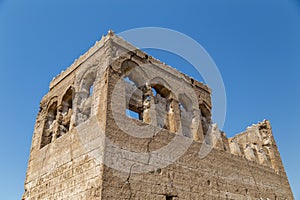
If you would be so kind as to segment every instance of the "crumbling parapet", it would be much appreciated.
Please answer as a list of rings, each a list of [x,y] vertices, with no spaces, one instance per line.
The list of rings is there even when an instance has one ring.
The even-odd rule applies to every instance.
[[[283,166],[279,154],[272,132],[272,129],[269,120],[265,120],[247,128],[247,130],[233,137],[228,139],[231,153],[240,156],[244,157],[248,160],[256,162],[262,165],[270,167],[274,169],[277,174],[283,171]]]

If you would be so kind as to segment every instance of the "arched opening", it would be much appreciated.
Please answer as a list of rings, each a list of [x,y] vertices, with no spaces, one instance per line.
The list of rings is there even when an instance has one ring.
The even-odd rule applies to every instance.
[[[81,81],[80,84],[79,92],[77,94],[77,99],[76,103],[77,107],[76,121],[76,125],[77,125],[85,121],[90,117],[91,113],[92,97],[93,97],[94,89],[94,84],[96,77],[96,72],[94,69],[90,69],[90,70],[86,72]]]
[[[50,144],[52,140],[54,134],[55,134],[57,127],[56,128],[57,122],[56,118],[57,114],[57,102],[53,102],[49,107],[47,111],[47,115],[46,120],[44,126],[43,133],[42,135],[40,148],[42,148],[48,144]]]
[[[151,84],[151,89],[153,100],[154,98],[156,117],[157,125],[158,127],[170,130],[170,118],[172,117],[172,113],[174,113],[174,108],[171,102],[172,97],[170,90],[160,83],[154,83],[156,84]]]
[[[69,88],[65,94],[62,99],[61,109],[60,109],[58,121],[59,125],[59,127],[58,131],[56,135],[56,138],[58,138],[69,131],[70,128],[71,118],[73,111],[73,89],[71,88]]]
[[[124,87],[125,87],[126,105],[126,115],[131,118],[139,120],[143,120],[143,91],[139,88],[138,88],[136,84],[129,76],[125,76],[123,79]]]
[[[128,117],[146,122],[149,122],[147,116],[145,119],[144,116],[144,111],[148,109],[147,108],[149,103],[147,105],[147,99],[149,102],[149,97],[146,96],[144,92],[145,90],[143,82],[143,77],[141,76],[141,72],[139,68],[138,64],[130,60],[125,60],[122,64],[121,68],[125,93],[126,114]]]
[[[212,122],[211,121],[211,115],[210,111],[204,104],[200,104],[199,107],[201,112],[200,119],[201,117],[201,121],[204,137],[208,132]]]
[[[69,88],[65,94],[62,99],[62,114],[64,114],[68,113],[71,108],[72,110],[73,102],[73,88]]]
[[[184,94],[180,94],[179,97],[179,105],[180,117],[181,121],[182,133],[183,135],[191,138],[193,136],[192,131],[192,129],[195,127],[192,127],[193,123],[191,122],[195,121],[193,119],[194,115],[193,111],[192,106],[193,105],[191,99]],[[197,128],[196,126],[195,128]]]
[[[178,102],[172,92],[167,88],[170,88],[163,78],[157,77],[150,80],[147,77],[143,69],[136,63],[130,60],[127,60],[122,63],[121,68],[121,76],[123,80],[125,92],[126,104],[126,114],[128,117],[143,121],[143,122],[176,132],[178,130],[176,120],[176,116],[178,113]],[[150,81],[145,82],[148,79]]]

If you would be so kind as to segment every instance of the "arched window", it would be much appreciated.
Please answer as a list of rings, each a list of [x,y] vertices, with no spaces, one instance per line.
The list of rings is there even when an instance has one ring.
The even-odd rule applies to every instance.
[[[121,72],[124,85],[125,92],[126,114],[127,116],[144,122],[150,124],[166,129],[176,132],[178,130],[175,115],[178,114],[174,112],[178,110],[178,105],[175,105],[176,100],[173,93],[169,90],[169,86],[163,78],[157,77],[149,80],[147,75],[142,68],[136,63],[130,60],[127,60],[122,63],[121,68]]]
[[[43,133],[42,135],[40,148],[44,147],[45,146],[50,143],[51,143],[53,136],[54,135],[57,128],[56,126],[57,124],[56,115],[57,117],[57,102],[53,102],[49,107],[47,111],[47,114],[44,126]]]
[[[192,125],[194,115],[193,111],[192,106],[193,105],[191,99],[189,98],[184,94],[180,94],[179,97],[179,103],[180,117],[181,121],[182,133],[184,136],[191,137],[193,136],[192,129],[193,128]],[[197,128],[196,126],[195,128]]]
[[[164,83],[154,83],[156,84],[151,84],[151,89],[154,100],[155,105],[156,116],[157,126],[161,128],[168,129],[169,131],[170,127],[168,116],[169,110],[173,109],[172,108],[169,103],[170,94],[171,94],[170,90],[166,88],[163,84]]]
[[[208,133],[209,129],[210,126],[212,122],[211,121],[211,115],[210,111],[204,104],[200,104],[199,106],[201,113],[201,122],[204,136],[205,135]]]
[[[73,98],[73,89],[71,88],[70,87],[64,95],[62,99],[62,113],[64,114],[68,113],[71,108],[72,110]]]
[[[59,113],[58,123],[59,123],[58,131],[56,135],[56,139],[57,138],[64,134],[68,132],[70,128],[71,119],[73,106],[73,89],[71,88],[69,88],[65,94],[62,99],[61,109]]]
[[[90,117],[91,113],[92,100],[94,91],[94,84],[96,77],[96,73],[95,69],[90,69],[90,70],[86,72],[81,80],[79,88],[79,92],[77,94],[77,99],[76,103],[77,107],[76,121],[76,125],[77,125],[85,121]]]
[[[143,105],[142,101],[143,97],[143,93],[142,90],[139,89],[135,83],[129,76],[125,76],[123,79],[124,87],[125,87],[126,105],[126,115],[131,118],[133,118],[139,120],[143,120]]]
[[[138,69],[138,64],[130,60],[125,60],[122,64],[121,68],[125,93],[126,114],[128,117],[143,121],[147,120],[144,116],[144,110],[146,109],[147,105],[144,104],[144,97],[145,99],[144,90],[144,85],[142,84],[143,80],[142,76],[140,76],[139,67]]]

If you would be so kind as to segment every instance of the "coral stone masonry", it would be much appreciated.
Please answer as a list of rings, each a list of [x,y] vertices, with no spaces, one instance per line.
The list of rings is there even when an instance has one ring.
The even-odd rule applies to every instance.
[[[138,199],[145,200],[232,199],[262,199],[267,200],[294,199],[272,132],[270,122],[266,120],[247,128],[247,130],[231,138],[227,138],[225,133],[212,122],[212,112],[211,89],[207,86],[148,55],[111,32],[105,36],[68,68],[51,81],[49,91],[41,100],[39,112],[36,119],[26,177],[23,200],[66,200],[87,200]]]

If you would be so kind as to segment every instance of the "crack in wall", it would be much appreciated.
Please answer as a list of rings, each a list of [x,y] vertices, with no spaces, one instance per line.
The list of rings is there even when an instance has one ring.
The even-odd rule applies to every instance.
[[[150,138],[149,139],[149,140],[147,144],[146,152],[148,155],[147,164],[149,165],[150,164],[151,154],[150,149],[150,145],[154,139],[155,138],[155,134],[156,134],[154,130],[152,137]]]
[[[132,169],[135,164],[134,162],[130,167],[128,176],[126,180],[125,180],[123,185],[122,188],[123,190],[126,186],[128,187],[127,190],[129,190],[129,197],[124,198],[129,200],[131,199],[133,194],[130,182],[130,180],[132,173]]]
[[[246,158],[246,162],[250,173],[252,178],[253,178],[255,185],[260,196],[261,196],[261,192],[255,178],[253,173],[249,164],[249,160],[247,159]]]

